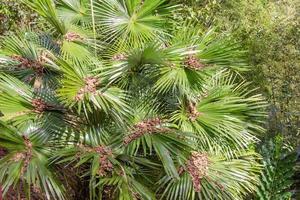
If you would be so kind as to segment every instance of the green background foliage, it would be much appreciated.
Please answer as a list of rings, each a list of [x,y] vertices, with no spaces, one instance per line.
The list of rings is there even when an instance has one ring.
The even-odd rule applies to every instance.
[[[18,1],[12,0],[1,0],[0,9],[0,18],[1,22],[0,27],[0,34],[3,35],[7,34],[11,30],[15,30],[19,28],[25,27],[25,26],[33,24],[35,22],[37,15],[33,13],[30,12],[29,9]]]
[[[43,29],[44,24],[41,23],[42,19],[34,12],[25,5],[18,0],[1,0],[0,7],[0,35],[8,35],[12,32],[17,32],[22,29],[26,29],[30,28],[32,30],[43,30],[44,28]]]
[[[292,150],[291,146],[284,144],[283,138],[279,135],[274,138],[267,141],[265,143],[261,148],[261,152],[260,152],[263,157],[263,163],[264,169],[261,176],[256,199],[277,200],[286,200],[291,199],[292,195],[290,189],[293,183],[292,178],[294,174],[293,166],[295,166],[296,158],[296,153]]]

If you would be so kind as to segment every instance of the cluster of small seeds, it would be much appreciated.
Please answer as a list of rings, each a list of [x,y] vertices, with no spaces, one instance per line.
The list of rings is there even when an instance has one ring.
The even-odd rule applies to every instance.
[[[47,106],[46,102],[39,98],[35,99],[34,98],[31,102],[33,107],[34,107],[34,112],[39,113],[41,113],[45,111],[48,107],[48,104]]]
[[[15,154],[12,159],[14,162],[17,162],[21,160],[24,160],[26,156],[25,155],[24,153],[20,152],[19,152]]]
[[[69,42],[77,41],[81,41],[83,40],[83,36],[82,38],[78,33],[72,32],[67,32],[69,33],[65,34],[64,39]]]
[[[93,147],[87,147],[81,144],[77,146],[84,152],[90,152],[99,154],[100,158],[99,159],[100,167],[97,173],[101,176],[105,176],[110,172],[113,170],[113,165],[108,158],[110,156],[112,156],[112,150],[109,148],[105,146],[100,146],[92,148]],[[77,156],[80,157],[80,155]]]
[[[112,58],[113,61],[123,61],[127,59],[127,55],[123,53],[117,53],[119,54],[115,54]]]
[[[30,161],[32,157],[32,144],[28,137],[24,136],[23,137],[26,148],[26,157],[24,163],[24,168],[28,168],[26,167],[28,166]]]
[[[18,55],[14,55],[10,57],[12,58],[12,59],[17,61],[21,64],[18,65],[19,68],[24,69],[33,69],[36,73],[41,74],[42,74],[44,70],[43,63],[39,61],[35,61],[27,59],[28,58],[23,58],[23,57]]]
[[[133,129],[131,134],[126,137],[123,142],[126,145],[139,138],[145,134],[149,134],[160,133],[169,131],[169,129],[161,127],[162,121],[161,119],[157,118],[152,118],[154,119],[150,119],[137,123],[139,124],[134,125]]]
[[[99,163],[100,161],[100,169],[98,171],[98,175],[102,176],[106,176],[109,171],[110,173],[113,169],[113,166],[108,157],[112,155],[112,150],[108,148],[103,146],[99,146],[99,147],[94,148],[94,151],[98,153],[100,156]]]
[[[85,94],[88,93],[96,94],[97,92],[97,87],[100,83],[99,79],[95,77],[88,77],[84,79],[85,83],[85,86],[80,89],[77,93],[75,97],[76,102],[77,101],[79,101],[83,100]]]
[[[187,163],[186,167],[188,172],[192,178],[194,188],[196,192],[199,192],[201,189],[201,179],[207,175],[209,163],[208,155],[206,153],[192,152],[192,153]]]
[[[196,70],[202,70],[200,69],[204,68],[205,65],[202,63],[200,61],[195,55],[189,55],[184,62],[185,66],[186,66],[191,69]]]
[[[28,137],[27,136],[23,136],[25,146],[26,150],[27,151],[23,152],[16,153],[12,159],[14,162],[18,162],[22,160],[24,160],[24,163],[21,169],[21,174],[24,174],[25,169],[27,168],[29,164],[32,157],[32,144]]]
[[[202,114],[197,110],[196,105],[194,102],[189,102],[188,107],[188,113],[189,117],[188,115],[189,120],[193,122],[194,121]]]

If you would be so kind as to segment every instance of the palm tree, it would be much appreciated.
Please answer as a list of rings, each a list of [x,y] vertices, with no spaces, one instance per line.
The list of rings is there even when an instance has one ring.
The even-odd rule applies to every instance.
[[[261,168],[259,164],[260,155],[255,152],[254,147],[262,130],[265,103],[262,97],[249,88],[249,83],[245,82],[239,72],[248,70],[245,52],[226,34],[219,36],[212,29],[203,34],[197,25],[188,22],[179,25],[171,20],[172,12],[176,12],[176,6],[164,0],[22,0],[43,18],[48,28],[46,32],[35,32],[24,30],[17,34],[3,38],[0,56],[0,110],[2,114],[0,125],[0,146],[6,151],[0,162],[0,181],[4,195],[13,188],[24,195],[29,199],[33,193],[38,194],[40,199],[72,199],[72,190],[82,190],[72,186],[71,181],[78,180],[88,193],[85,199],[183,199],[243,199],[256,189]]]

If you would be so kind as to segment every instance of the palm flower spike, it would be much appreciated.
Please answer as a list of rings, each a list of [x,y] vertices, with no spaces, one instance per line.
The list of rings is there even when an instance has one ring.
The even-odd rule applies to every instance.
[[[191,101],[188,103],[188,116],[189,120],[193,122],[194,121],[202,114],[197,110],[196,103]]]
[[[79,147],[81,151],[85,152],[96,153],[99,155],[99,161],[100,167],[97,173],[97,174],[101,176],[105,176],[110,172],[113,170],[113,165],[108,158],[108,157],[113,155],[112,153],[112,149],[106,146],[100,145],[102,146],[92,147],[84,146],[83,144],[79,144],[78,147]],[[80,153],[76,156],[80,157]]]
[[[25,171],[30,162],[31,159],[33,155],[32,154],[32,144],[28,137],[23,135],[22,138],[23,136],[25,147],[25,152],[22,152],[16,153],[12,159],[13,161],[18,162],[22,160],[24,160],[24,163],[21,170],[21,174],[23,174]]]
[[[74,32],[69,32],[65,34],[64,39],[69,42],[80,41],[82,41],[84,38],[79,35],[78,33]]]
[[[84,79],[85,83],[84,87],[83,87],[78,91],[76,97],[75,95],[75,100],[78,101],[83,100],[84,96],[86,93],[90,93],[95,95],[97,92],[97,86],[101,85],[100,84],[100,80],[98,78],[90,76],[91,77],[87,77]]]
[[[200,59],[199,59],[195,56],[197,55],[191,54],[187,56],[184,62],[185,66],[190,69],[199,70],[203,69],[206,66],[202,63],[201,63]]]
[[[131,134],[126,137],[125,138],[123,142],[126,145],[130,143],[138,138],[142,137],[145,134],[152,134],[165,132],[170,130],[162,127],[162,119],[158,118],[151,118],[153,119],[148,119],[138,123],[133,127]]]

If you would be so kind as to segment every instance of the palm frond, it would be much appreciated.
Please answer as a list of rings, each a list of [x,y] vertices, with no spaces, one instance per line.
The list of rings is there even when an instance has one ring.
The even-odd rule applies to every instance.
[[[22,133],[15,129],[8,126],[2,121],[0,123],[1,128],[0,141],[0,145],[8,151],[7,155],[0,160],[0,168],[1,174],[0,178],[4,195],[5,195],[9,188],[14,187],[19,183],[23,182],[26,191],[29,190],[29,197],[30,195],[30,188],[33,187],[37,190],[43,191],[46,199],[64,199],[63,191],[64,191],[63,187],[55,177],[49,166],[48,161],[49,152],[48,147],[44,145],[45,142],[38,134],[39,129],[31,127],[29,127]]]
[[[30,200],[32,190],[40,191],[40,199],[68,199],[70,187],[68,179],[78,181],[84,190],[84,199],[122,199],[126,200],[143,199],[216,199],[237,200],[245,198],[254,191],[258,182],[258,175],[261,169],[258,163],[260,156],[252,151],[263,129],[265,101],[255,90],[249,89],[250,83],[245,83],[239,72],[248,69],[246,56],[240,45],[227,34],[217,35],[213,28],[204,34],[197,24],[187,22],[182,24],[170,21],[169,14],[176,11],[176,6],[171,6],[167,0],[21,0],[44,18],[51,28],[45,32],[36,33],[28,30],[3,38],[0,53],[0,147],[5,149],[4,156],[0,161],[0,182],[5,195],[12,187],[25,193]],[[267,168],[261,182],[260,195],[267,190],[266,179],[273,178],[274,170]],[[279,186],[285,189],[290,183],[280,182]],[[63,185],[58,180],[64,179]]]
[[[163,177],[159,182],[160,186],[160,190],[163,192],[162,199],[172,199],[176,198],[191,199],[226,199],[230,200],[233,199],[244,199],[248,193],[255,190],[258,182],[258,174],[260,167],[256,159],[260,159],[258,155],[252,152],[244,152],[235,158],[227,159],[217,154],[199,154],[202,156],[209,157],[207,163],[194,161],[199,169],[195,168],[191,168],[191,161],[188,161],[186,166],[181,167],[180,180],[173,179],[167,176]],[[202,174],[204,176],[199,179],[198,173]],[[191,155],[195,157],[195,154]]]
[[[89,17],[89,6],[87,2],[88,1],[70,0],[59,0],[58,3],[57,9],[58,11],[58,15],[64,22],[74,24],[87,25],[91,23],[91,21]]]
[[[222,73],[206,81],[206,85],[204,85],[202,91],[199,91],[197,95],[190,94],[189,99],[182,99],[178,110],[174,111],[171,118],[182,130],[187,131],[194,132],[199,135],[198,144],[199,142],[199,148],[210,149],[222,149],[226,153],[230,145],[230,149],[242,150],[248,147],[249,144],[258,141],[254,134],[264,130],[258,125],[264,117],[264,113],[263,109],[266,104],[264,100],[261,96],[251,95],[251,92],[242,90],[243,86],[235,84],[234,77],[229,73]],[[261,118],[252,118],[252,112],[255,112],[256,117],[260,115]]]
[[[62,80],[62,87],[58,91],[58,95],[63,102],[70,108],[75,107],[79,114],[82,110],[86,113],[92,113],[94,109],[101,110],[115,118],[119,118],[118,115],[122,115],[126,116],[126,114],[130,113],[130,109],[125,101],[126,97],[126,93],[119,88],[107,85],[106,81],[95,75],[93,71],[86,68],[80,64],[68,63],[60,59],[59,64],[62,70],[64,78]]]
[[[118,41],[121,46],[124,45],[131,44],[137,46],[149,40],[159,38],[161,41],[166,34],[163,26],[167,23],[163,17],[167,13],[157,13],[166,1],[156,0],[148,0],[144,1],[128,0],[125,1],[107,0],[104,1],[94,1],[95,14],[95,18],[101,29],[101,34],[105,36],[106,41]]]

